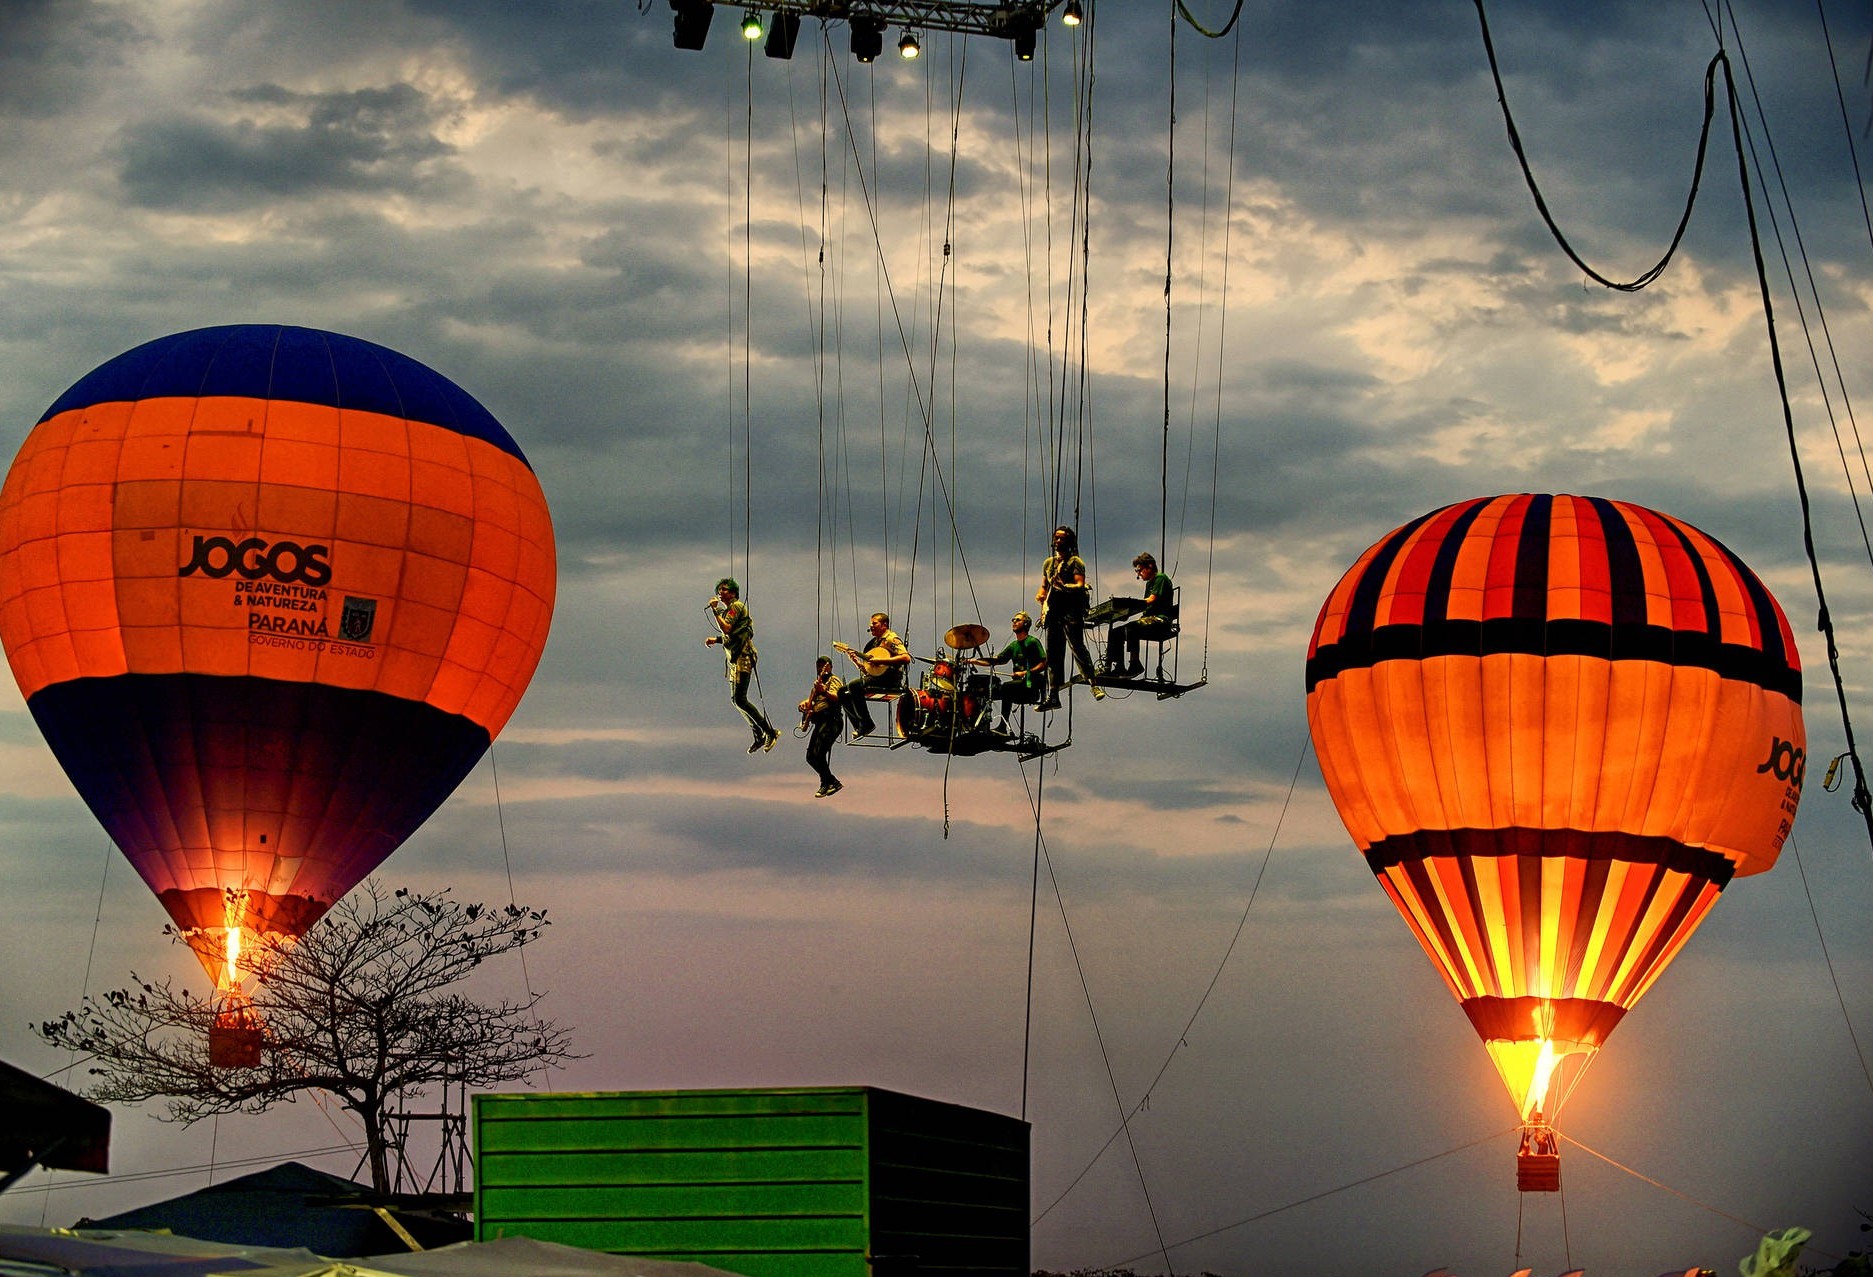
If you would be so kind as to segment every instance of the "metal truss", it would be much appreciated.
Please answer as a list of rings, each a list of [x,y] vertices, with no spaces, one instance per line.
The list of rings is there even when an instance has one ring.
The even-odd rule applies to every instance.
[[[1062,4],[1063,0],[868,0],[768,0],[737,4],[731,0],[706,0],[725,10],[743,10],[817,18],[826,22],[859,20],[926,31],[944,31],[1010,38],[1040,29],[1050,12]]]

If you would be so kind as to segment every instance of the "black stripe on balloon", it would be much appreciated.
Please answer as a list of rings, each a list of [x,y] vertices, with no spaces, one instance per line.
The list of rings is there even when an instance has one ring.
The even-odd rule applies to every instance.
[[[1521,622],[1540,624],[1547,617],[1551,518],[1553,497],[1545,493],[1525,497],[1523,520],[1517,547],[1511,613],[1514,619]]]
[[[1628,983],[1636,977],[1640,981],[1655,970],[1672,943],[1679,938],[1687,919],[1695,907],[1700,893],[1694,890],[1680,890],[1667,912],[1636,961],[1629,969]],[[1650,910],[1661,884],[1654,882],[1636,916],[1645,917]],[[1616,986],[1612,991],[1620,993]]]
[[[1625,514],[1607,498],[1586,498],[1597,513],[1605,544],[1606,565],[1611,596],[1612,622],[1615,627],[1644,627],[1648,615],[1643,564],[1631,526]]]
[[[1666,519],[1666,523],[1689,561],[1696,575],[1704,614],[1704,639],[1713,644],[1719,642],[1722,631],[1721,612],[1707,565],[1701,554],[1682,527],[1672,520]],[[1680,642],[1697,636],[1693,633],[1680,632]]]
[[[1487,621],[1446,621],[1436,626],[1396,625],[1373,631],[1348,630],[1339,641],[1321,646],[1306,663],[1306,691],[1349,670],[1369,668],[1388,660],[1414,660],[1457,655],[1479,657],[1500,654],[1592,656],[1615,661],[1637,660],[1711,670],[1721,677],[1751,684],[1783,695],[1799,706],[1802,690],[1800,670],[1790,668],[1782,652],[1712,641],[1708,635],[1649,625],[1612,625],[1576,619],[1551,621],[1501,618]]]
[[[1395,530],[1378,549],[1366,566],[1355,588],[1343,627],[1346,633],[1367,633],[1372,630],[1378,602],[1381,597],[1393,563],[1412,533],[1426,521],[1435,517],[1441,510],[1424,515]]]
[[[1390,836],[1375,842],[1364,854],[1375,876],[1394,866],[1406,866],[1433,857],[1473,859],[1513,856],[1537,858],[1561,857],[1586,861],[1616,861],[1654,865],[1724,887],[1734,875],[1734,863],[1718,852],[1691,847],[1668,838],[1611,831],[1507,827],[1496,829],[1427,830]]]
[[[1603,859],[1591,859],[1586,862],[1579,891],[1579,900],[1575,916],[1582,919],[1598,918],[1611,873],[1612,859]],[[1595,930],[1590,924],[1571,927],[1571,938],[1565,960],[1565,975],[1561,988],[1579,988],[1589,949],[1594,942]]]
[[[1455,956],[1464,952],[1469,946],[1456,932],[1446,911],[1438,906],[1439,895],[1428,870],[1421,860],[1399,862],[1399,873],[1393,880],[1395,884],[1401,876],[1418,902],[1422,915],[1445,953]]]
[[[1462,549],[1472,527],[1483,510],[1491,503],[1487,500],[1476,500],[1455,517],[1438,547],[1427,583],[1427,596],[1423,619],[1426,624],[1441,624],[1446,621],[1451,581]]]

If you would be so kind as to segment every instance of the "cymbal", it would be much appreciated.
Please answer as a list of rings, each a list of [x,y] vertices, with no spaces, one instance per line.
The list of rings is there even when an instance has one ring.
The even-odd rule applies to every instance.
[[[955,626],[946,632],[943,640],[947,646],[960,650],[974,649],[981,646],[988,641],[990,634],[988,628],[979,624],[965,623]]]

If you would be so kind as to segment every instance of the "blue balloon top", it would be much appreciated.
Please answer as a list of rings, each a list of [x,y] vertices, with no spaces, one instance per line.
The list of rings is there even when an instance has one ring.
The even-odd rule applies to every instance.
[[[487,442],[527,463],[519,445],[487,409],[452,381],[410,357],[368,341],[326,331],[285,325],[249,324],[204,328],[157,338],[105,362],[74,384],[40,418],[99,404],[165,397],[235,396],[299,402],[380,413],[443,427]]]

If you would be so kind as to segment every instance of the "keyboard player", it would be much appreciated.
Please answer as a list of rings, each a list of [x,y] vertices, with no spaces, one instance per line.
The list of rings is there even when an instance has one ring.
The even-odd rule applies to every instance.
[[[1137,613],[1129,620],[1115,620],[1109,631],[1106,655],[1099,672],[1115,677],[1138,678],[1145,672],[1141,658],[1141,644],[1171,638],[1175,631],[1174,589],[1172,579],[1160,570],[1153,555],[1147,551],[1136,555],[1131,563],[1146,592],[1141,606],[1125,609]]]

